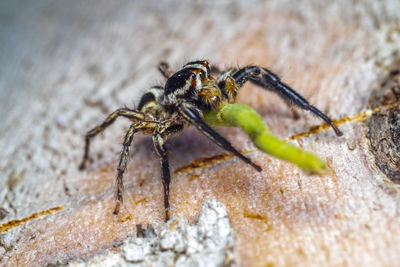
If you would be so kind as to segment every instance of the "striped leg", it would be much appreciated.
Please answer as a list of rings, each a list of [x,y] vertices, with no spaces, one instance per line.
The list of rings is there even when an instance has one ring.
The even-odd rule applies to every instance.
[[[169,164],[167,150],[165,144],[165,139],[161,134],[157,133],[157,134],[153,135],[153,141],[155,149],[156,152],[160,160],[161,170],[162,179],[164,192],[164,200],[165,216],[165,220],[168,221],[169,219],[169,195],[170,175]]]
[[[158,66],[158,69],[165,78],[167,79],[173,75],[173,72],[170,70],[169,65],[167,62],[160,62]]]
[[[118,214],[120,210],[120,206],[122,205],[123,201],[123,175],[126,169],[127,161],[129,157],[129,150],[133,140],[134,133],[138,132],[137,131],[135,127],[137,125],[133,124],[132,124],[129,129],[125,136],[123,144],[123,148],[120,155],[120,159],[119,164],[117,170],[117,177],[116,182],[117,186],[116,197],[116,206],[113,213]]]
[[[232,77],[239,88],[243,86],[245,82],[249,81],[268,90],[272,91],[276,93],[289,104],[293,104],[300,108],[310,111],[314,114],[322,119],[333,128],[336,134],[341,137],[342,133],[329,117],[315,107],[308,103],[309,102],[286,84],[281,81],[279,77],[267,69],[256,66],[249,66],[239,69],[231,69],[221,75],[219,79],[219,86],[229,89],[220,89],[228,92],[232,87],[231,82]]]
[[[90,140],[95,136],[104,130],[115,121],[118,117],[122,116],[132,120],[135,121],[142,121],[146,119],[144,114],[143,113],[128,109],[129,108],[120,108],[115,111],[108,116],[104,122],[98,125],[87,133],[85,137],[85,146],[83,159],[79,166],[79,169],[82,170],[84,169],[89,156],[90,144]]]
[[[182,122],[178,122],[170,120],[168,120],[160,123],[152,137],[155,150],[158,156],[160,161],[162,181],[163,185],[164,193],[165,220],[168,221],[170,217],[169,214],[169,192],[170,180],[171,180],[169,167],[168,154],[165,142],[169,136],[176,134],[184,129],[184,125]]]
[[[262,171],[261,167],[254,163],[248,158],[235,149],[228,141],[209,126],[205,123],[196,109],[192,108],[189,104],[181,104],[179,111],[182,116],[192,124],[198,128],[202,133],[210,139],[216,144],[222,148],[233,154],[246,163],[250,165],[258,171]]]

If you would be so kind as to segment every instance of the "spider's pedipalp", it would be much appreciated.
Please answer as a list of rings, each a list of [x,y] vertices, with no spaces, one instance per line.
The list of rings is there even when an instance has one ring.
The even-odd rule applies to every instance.
[[[187,104],[183,103],[180,107],[179,111],[182,116],[195,126],[206,136],[216,144],[222,148],[233,154],[246,163],[250,165],[258,171],[261,172],[262,168],[253,162],[238,151],[223,137],[219,134],[203,121],[198,111],[194,108]]]

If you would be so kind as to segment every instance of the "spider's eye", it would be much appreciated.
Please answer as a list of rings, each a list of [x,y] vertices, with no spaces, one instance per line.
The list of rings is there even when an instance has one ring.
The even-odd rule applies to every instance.
[[[192,73],[191,76],[192,79],[196,79],[196,74],[194,73]]]
[[[201,71],[200,75],[201,79],[205,79],[206,75],[207,74],[203,71]]]

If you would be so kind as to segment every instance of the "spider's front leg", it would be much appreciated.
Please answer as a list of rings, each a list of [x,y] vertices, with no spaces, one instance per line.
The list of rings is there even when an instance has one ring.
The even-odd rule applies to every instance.
[[[223,104],[218,112],[214,111],[204,112],[204,120],[212,125],[221,126],[240,127],[251,139],[256,147],[265,152],[275,157],[289,161],[297,165],[305,171],[309,173],[314,173],[323,174],[325,171],[325,162],[312,153],[303,150],[274,136],[270,131],[260,115],[253,109],[247,105],[239,104]]]
[[[120,159],[117,170],[117,177],[116,181],[117,185],[116,198],[116,206],[113,213],[118,214],[120,210],[120,207],[123,202],[123,175],[126,169],[127,161],[129,157],[129,150],[133,140],[134,133],[138,132],[137,131],[136,128],[136,124],[132,124],[129,129],[124,138],[123,147],[122,151],[121,152]]]
[[[276,93],[288,103],[292,103],[297,106],[305,110],[309,110],[310,111],[322,119],[333,128],[337,136],[341,136],[343,134],[328,116],[315,107],[308,103],[309,102],[305,99],[290,87],[281,81],[279,77],[270,71],[268,69],[256,66],[249,66],[239,69],[231,69],[221,74],[219,83],[218,83],[222,90],[229,85],[226,81],[233,78],[235,82],[239,87],[243,86],[245,82],[249,81],[268,90],[272,91]]]
[[[90,140],[98,134],[103,131],[110,125],[120,116],[122,116],[130,119],[134,121],[142,121],[146,119],[146,117],[143,113],[128,109],[129,108],[120,108],[113,112],[108,116],[104,122],[98,125],[87,133],[85,137],[85,142],[84,155],[82,161],[79,166],[79,169],[82,170],[84,169],[89,156],[90,142]]]
[[[261,167],[254,163],[248,158],[235,149],[226,139],[219,134],[208,125],[206,124],[197,110],[189,104],[184,103],[179,106],[179,113],[187,120],[196,127],[205,135],[217,145],[231,153],[260,172],[262,171]]]

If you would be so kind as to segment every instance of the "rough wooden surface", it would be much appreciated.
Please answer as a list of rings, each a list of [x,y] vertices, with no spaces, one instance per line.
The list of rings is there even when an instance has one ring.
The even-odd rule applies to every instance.
[[[126,190],[124,208],[120,216],[112,216],[115,170],[121,141],[128,124],[120,120],[92,144],[93,161],[85,172],[78,172],[77,167],[83,152],[83,134],[113,110],[124,105],[133,106],[144,89],[163,80],[155,68],[161,59],[177,68],[188,59],[206,58],[220,67],[253,63],[269,67],[318,107],[334,118],[356,115],[365,110],[372,87],[388,72],[388,68],[397,57],[400,44],[399,1],[301,1],[218,1],[93,1],[43,1],[39,2],[3,1],[0,5],[0,115],[0,264],[14,266],[45,264],[96,254],[134,234],[136,224],[152,223],[158,231],[163,226],[162,189],[158,165],[149,137],[141,136],[135,138],[132,156],[125,177]],[[338,139],[330,129],[293,142],[325,158],[330,169],[325,176],[308,176],[292,165],[272,158],[260,152],[247,154],[264,168],[261,174],[234,158],[173,176],[171,186],[171,216],[183,217],[190,222],[196,221],[202,203],[208,198],[216,198],[227,206],[229,218],[234,229],[237,258],[240,265],[267,266],[396,266],[400,261],[400,228],[398,188],[383,177],[375,165],[366,140],[362,122],[354,121],[340,125],[346,136]],[[283,137],[308,130],[308,126],[321,122],[306,112],[300,112],[301,118],[294,121],[291,111],[277,97],[254,86],[247,86],[240,92],[239,100],[256,108],[276,134]],[[175,169],[190,163],[197,158],[219,154],[220,150],[191,127],[180,136],[170,140],[171,169]],[[227,128],[218,130],[240,149],[252,149],[252,145],[241,131]]]

